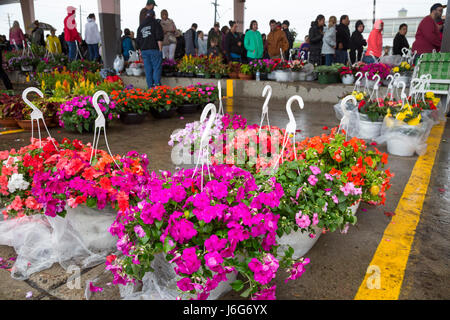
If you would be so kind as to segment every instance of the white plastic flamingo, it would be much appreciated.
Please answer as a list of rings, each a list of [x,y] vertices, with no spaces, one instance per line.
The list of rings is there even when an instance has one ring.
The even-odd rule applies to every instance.
[[[370,98],[371,99],[375,96],[378,102],[379,94],[379,84],[381,80],[380,74],[379,76],[378,74],[374,76],[374,79],[376,79],[374,87],[371,95]]]
[[[217,113],[217,116],[224,116],[224,111],[222,97],[222,89],[221,82],[219,79],[218,83],[218,87],[219,101],[219,109]]]
[[[302,61],[305,61],[305,51],[302,51],[300,55]]]
[[[401,81],[400,80],[397,84],[397,88],[398,88],[402,87],[401,96],[402,103],[402,107],[404,107],[405,103],[407,100],[406,90],[406,86],[405,82]]]
[[[419,92],[422,82],[422,80],[418,78],[414,78],[416,79],[412,79],[410,86],[410,91],[409,95],[413,98],[414,98],[414,102],[417,103],[417,97],[420,91]]]
[[[40,148],[42,147],[41,138],[41,134],[40,129],[39,120],[41,120],[47,132],[49,137],[52,138],[51,135],[45,123],[44,119],[43,114],[33,103],[29,101],[27,97],[29,93],[33,92],[37,94],[42,98],[44,96],[42,92],[38,89],[34,87],[30,87],[30,88],[25,89],[22,94],[22,98],[27,105],[32,109],[32,111],[30,115],[32,127],[32,138],[34,138],[34,121],[38,122],[37,123],[38,130],[39,144]],[[53,140],[54,139],[51,139],[52,142],[56,149],[58,150]]]
[[[393,101],[394,97],[394,85],[393,87],[394,80],[394,76],[392,75],[388,75],[386,79],[387,80],[389,81],[390,80],[387,91],[386,96],[386,97],[390,97],[390,101]]]
[[[270,126],[269,116],[268,112],[269,102],[272,96],[272,88],[270,85],[266,85],[261,96],[266,97],[266,99],[263,105],[262,111],[262,115],[261,119],[260,126],[259,130],[261,130],[265,118],[267,117],[267,121],[269,128]]]
[[[297,154],[295,145],[296,141],[296,137],[297,124],[294,116],[292,110],[292,105],[294,101],[297,101],[301,110],[305,109],[304,108],[304,102],[301,97],[296,95],[296,96],[291,97],[288,101],[286,105],[286,110],[288,114],[289,121],[286,127],[286,131],[283,140],[283,144],[282,149],[276,163],[275,162],[272,169],[274,173],[275,170],[283,156],[284,151],[291,136],[293,137],[293,148],[295,160],[297,160]]]
[[[342,129],[346,131],[346,139],[348,139],[348,130],[350,123],[350,114],[347,109],[347,103],[351,100],[355,106],[357,105],[357,101],[355,97],[352,95],[350,95],[341,100],[341,109],[344,115],[342,119],[340,124],[338,134]]]
[[[367,72],[365,72],[365,83],[364,92],[366,93],[370,92],[369,85],[368,86],[369,82],[369,73]]]
[[[107,138],[106,129],[106,121],[104,116],[98,104],[98,101],[101,96],[104,98],[106,104],[110,104],[110,99],[106,92],[102,91],[99,91],[94,94],[93,99],[93,105],[95,110],[97,114],[97,117],[95,121],[94,138],[91,154],[90,161],[91,164],[98,148],[99,139],[100,139],[101,131],[103,128],[107,149],[110,155],[114,158],[109,146]],[[117,167],[119,167],[116,161],[114,160]]]
[[[353,91],[357,91],[358,93],[361,89],[361,80],[364,76],[362,72],[358,72],[356,75],[357,79],[355,83],[355,85]]]
[[[210,102],[205,108],[202,113],[200,120],[201,124],[205,122],[209,114],[210,114],[209,118],[206,124],[206,127],[201,137],[199,153],[195,169],[194,170],[192,178],[194,177],[198,169],[201,165],[201,191],[203,191],[203,169],[205,165],[207,166],[210,179],[211,177],[209,166],[209,156],[210,152],[209,147],[210,134],[212,126],[213,126],[217,111],[216,110],[216,106]]]

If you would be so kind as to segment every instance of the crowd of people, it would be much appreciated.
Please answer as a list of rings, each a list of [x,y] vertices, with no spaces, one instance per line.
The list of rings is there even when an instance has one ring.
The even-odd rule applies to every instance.
[[[175,22],[169,18],[168,10],[161,10],[159,20],[154,11],[156,4],[154,0],[148,0],[146,5],[141,11],[139,17],[140,25],[135,39],[135,33],[126,28],[120,40],[121,53],[127,62],[130,57],[130,52],[140,50],[149,87],[160,85],[162,64],[163,59],[173,60],[179,59],[186,55],[204,55],[221,56],[225,63],[233,62],[248,63],[255,59],[269,59],[283,58],[288,59],[293,49],[295,38],[289,28],[291,24],[286,20],[282,22],[270,20],[270,33],[266,35],[259,32],[259,23],[255,20],[251,21],[248,29],[243,33],[238,32],[239,24],[235,21],[230,21],[228,25],[221,27],[217,21],[207,34],[199,29],[197,24],[193,23],[189,29],[183,32],[177,28]],[[312,23],[308,33],[298,52],[299,56],[316,65],[339,63],[345,64],[360,61],[372,63],[378,60],[383,54],[383,20],[376,20],[367,40],[362,36],[366,25],[359,19],[352,34],[349,28],[350,20],[349,15],[342,15],[338,22],[335,16],[328,17],[328,25],[324,15],[318,15]],[[95,15],[91,13],[86,19],[84,41],[77,30],[75,17],[76,9],[68,6],[64,26],[64,32],[57,37],[54,28],[50,29],[50,34],[44,39],[44,29],[38,20],[34,22],[32,31],[28,35],[21,30],[19,23],[15,21],[11,29],[9,43],[5,37],[3,46],[7,50],[14,48],[20,50],[29,43],[39,46],[44,46],[50,53],[59,54],[63,53],[68,55],[70,60],[81,58],[100,61],[99,47],[101,43],[101,38]],[[411,49],[420,54],[440,50],[442,39],[444,21],[442,17],[444,6],[438,2],[431,7],[430,14],[423,19],[418,28],[415,41]],[[407,38],[408,26],[402,23],[394,40],[392,54],[401,55],[404,48],[410,48]]]

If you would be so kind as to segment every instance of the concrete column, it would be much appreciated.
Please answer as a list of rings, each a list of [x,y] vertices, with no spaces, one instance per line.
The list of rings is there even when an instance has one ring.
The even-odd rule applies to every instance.
[[[442,41],[441,52],[450,52],[450,17],[448,17],[449,10],[450,4],[450,0],[448,0],[448,4],[446,9],[447,11],[444,29],[443,39]]]
[[[121,45],[120,41],[121,35],[120,10],[120,0],[98,0],[99,18],[102,41],[102,56],[105,68],[112,68],[116,55],[121,53]]]
[[[244,22],[245,2],[245,0],[234,0],[234,19],[238,24],[238,30],[236,31],[243,33],[245,29]]]
[[[35,20],[34,0],[20,0],[21,8],[23,17],[24,25],[24,31],[27,32],[28,27],[30,27]]]

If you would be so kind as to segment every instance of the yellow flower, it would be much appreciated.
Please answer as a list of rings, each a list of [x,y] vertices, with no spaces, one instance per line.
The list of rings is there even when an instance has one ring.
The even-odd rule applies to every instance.
[[[427,99],[433,99],[435,97],[433,92],[427,92],[425,96],[426,96]]]
[[[432,100],[434,105],[437,106],[440,102],[441,99],[439,98],[435,98],[433,99]]]
[[[184,216],[187,220],[189,217],[190,213],[187,209],[184,213]]]
[[[403,112],[401,112],[397,114],[396,119],[400,121],[402,121],[406,118],[406,114]]]
[[[30,78],[29,73],[26,78],[26,82],[30,82]]]
[[[408,70],[412,69],[410,68],[412,67],[408,64],[406,64],[405,68]]]
[[[399,71],[399,69],[400,68],[397,67],[393,68],[393,72],[396,73],[400,72]]]
[[[416,116],[416,118],[409,121],[408,124],[408,125],[415,126],[419,125],[421,120],[421,115],[419,114],[417,118]]]

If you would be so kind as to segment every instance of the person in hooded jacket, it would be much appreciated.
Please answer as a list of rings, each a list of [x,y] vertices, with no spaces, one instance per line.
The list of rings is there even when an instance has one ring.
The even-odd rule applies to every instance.
[[[369,36],[368,41],[368,47],[365,55],[362,61],[368,64],[374,63],[376,62],[372,56],[373,56],[377,59],[381,58],[383,47],[383,38],[382,33],[384,26],[384,22],[381,20],[377,20],[374,25],[374,27]]]
[[[350,54],[351,64],[353,64],[357,62],[357,61],[361,61],[364,49],[362,48],[367,45],[367,41],[364,38],[362,34],[364,31],[365,26],[364,25],[362,21],[363,20],[358,20],[355,25],[355,30],[352,34],[351,38],[350,39]]]
[[[350,38],[350,31],[348,26],[350,22],[348,15],[343,15],[340,19],[340,24],[336,26],[336,38],[337,42],[336,55],[336,62],[338,63],[347,64],[348,57],[348,53]]]
[[[68,14],[64,20],[64,30],[65,40],[68,46],[69,52],[69,60],[72,61],[76,59],[77,53],[76,40],[81,44],[82,40],[76,27],[76,20],[75,18],[76,8],[69,6],[67,9]]]
[[[322,63],[321,51],[323,43],[324,31],[323,31],[325,23],[325,17],[322,15],[318,15],[315,21],[312,22],[309,32],[310,47],[309,60],[313,65],[321,65]]]
[[[101,38],[98,26],[96,22],[95,14],[92,13],[88,16],[87,21],[88,21],[86,25],[85,26],[85,40],[88,47],[89,55],[89,59],[92,61],[97,61],[99,58],[99,43],[101,42]]]
[[[247,51],[247,60],[250,62],[255,59],[262,59],[263,57],[264,50],[262,37],[258,29],[258,24],[256,20],[252,20],[250,26],[250,30],[246,32],[244,40],[244,45]]]
[[[132,38],[131,36],[131,32],[127,27],[124,31],[124,35],[122,38],[121,45],[122,43],[122,55],[124,56],[124,60],[127,61],[129,60],[130,56],[130,51],[135,51],[135,47],[134,49]]]

